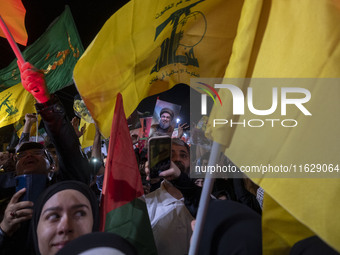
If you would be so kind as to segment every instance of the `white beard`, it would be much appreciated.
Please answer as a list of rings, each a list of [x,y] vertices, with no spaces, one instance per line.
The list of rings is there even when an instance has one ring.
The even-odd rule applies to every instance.
[[[159,123],[160,128],[164,129],[168,129],[170,125],[170,122],[164,123],[161,121]]]

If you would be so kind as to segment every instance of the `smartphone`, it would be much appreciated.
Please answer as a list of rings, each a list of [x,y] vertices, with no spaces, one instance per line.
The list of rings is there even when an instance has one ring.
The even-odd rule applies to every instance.
[[[169,169],[170,168],[171,156],[171,137],[167,136],[161,136],[157,137],[153,137],[149,139],[148,144],[148,158],[150,174],[150,178],[157,178],[161,172]]]
[[[39,196],[43,191],[46,187],[48,182],[47,176],[43,174],[25,174],[23,175],[17,176],[15,177],[16,181],[16,192],[22,189],[22,188],[26,188],[26,192],[19,198],[19,201],[30,201],[35,202]]]

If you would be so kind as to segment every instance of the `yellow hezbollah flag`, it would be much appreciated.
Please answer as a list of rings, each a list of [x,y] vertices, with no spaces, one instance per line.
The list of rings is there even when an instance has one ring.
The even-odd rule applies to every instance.
[[[24,89],[21,83],[18,84],[0,93],[0,126],[4,126],[15,123],[20,119],[23,114],[35,112],[34,102],[35,101],[32,95]]]
[[[3,19],[16,42],[25,46],[26,46],[28,37],[27,32],[25,26],[25,17],[26,11],[21,1],[22,0],[8,0],[4,1],[0,1],[0,15]],[[0,35],[1,37],[5,37],[5,36],[2,30],[0,28]]]
[[[336,250],[340,252],[340,205],[337,201],[337,195],[340,191],[340,179],[330,178],[313,178],[312,168],[316,171],[320,164],[325,166],[324,170],[331,172],[338,178],[340,174],[336,170],[340,165],[339,157],[340,125],[339,111],[340,107],[340,86],[338,80],[325,78],[340,78],[340,13],[330,1],[309,0],[303,1],[262,1],[245,1],[229,65],[226,70],[226,78],[319,78],[308,80],[308,88],[312,97],[304,106],[311,112],[312,116],[306,116],[297,108],[287,110],[288,118],[297,121],[298,125],[292,128],[265,126],[258,128],[244,127],[240,125],[232,127],[226,125],[214,128],[211,121],[208,131],[215,141],[228,147],[224,152],[238,166],[291,166],[306,172],[303,178],[264,178],[254,179],[265,191],[266,195],[264,203],[263,216],[264,254],[288,254],[290,247],[298,241],[312,235],[317,235]],[[255,119],[254,115],[247,111],[241,116],[233,116],[232,98],[227,89],[220,89],[219,93],[224,104],[222,109],[216,106],[210,116],[210,121],[215,118],[230,119],[237,117],[237,121]],[[269,109],[271,102],[271,91],[266,87],[250,81],[239,85],[245,92],[250,85],[261,98],[258,109]],[[260,121],[265,118],[280,119],[287,117],[281,115],[280,108],[273,116],[256,116]],[[247,7],[261,11],[259,17],[246,16]],[[243,33],[244,29],[253,29],[254,38]],[[290,87],[289,79],[277,88]],[[294,79],[304,85],[306,80]],[[266,105],[261,101],[266,101]]]
[[[143,98],[169,89],[179,83],[189,84],[190,78],[199,77],[223,77],[229,58],[243,1],[235,0],[228,1],[220,0],[132,0],[124,6],[109,19],[78,62],[74,70],[74,78],[77,88],[92,116],[97,123],[104,137],[109,137],[117,92],[121,93],[124,99],[125,114],[129,116],[135,109]]]

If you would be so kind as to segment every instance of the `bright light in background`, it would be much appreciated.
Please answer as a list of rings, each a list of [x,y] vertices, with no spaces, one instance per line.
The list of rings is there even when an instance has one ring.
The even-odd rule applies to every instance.
[[[180,118],[177,118],[176,121],[176,123],[179,123],[180,122]]]

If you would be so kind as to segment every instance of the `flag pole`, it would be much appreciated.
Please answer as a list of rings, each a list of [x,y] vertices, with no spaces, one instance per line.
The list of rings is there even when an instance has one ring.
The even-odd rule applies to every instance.
[[[214,181],[213,174],[207,171],[205,178],[202,191],[197,214],[195,227],[193,232],[191,244],[189,250],[189,255],[196,255],[198,252],[199,245],[201,238],[203,230],[205,220],[208,209],[210,199],[210,195],[213,187]],[[213,142],[210,156],[208,166],[216,165],[216,164],[219,153],[221,147],[219,143]]]
[[[18,60],[21,65],[25,63],[25,61],[21,52],[13,37],[5,23],[0,14],[0,26],[6,37],[14,53]]]
[[[36,143],[38,143],[39,129],[38,131],[39,122],[38,118],[38,114],[35,116],[37,116],[36,123]]]

